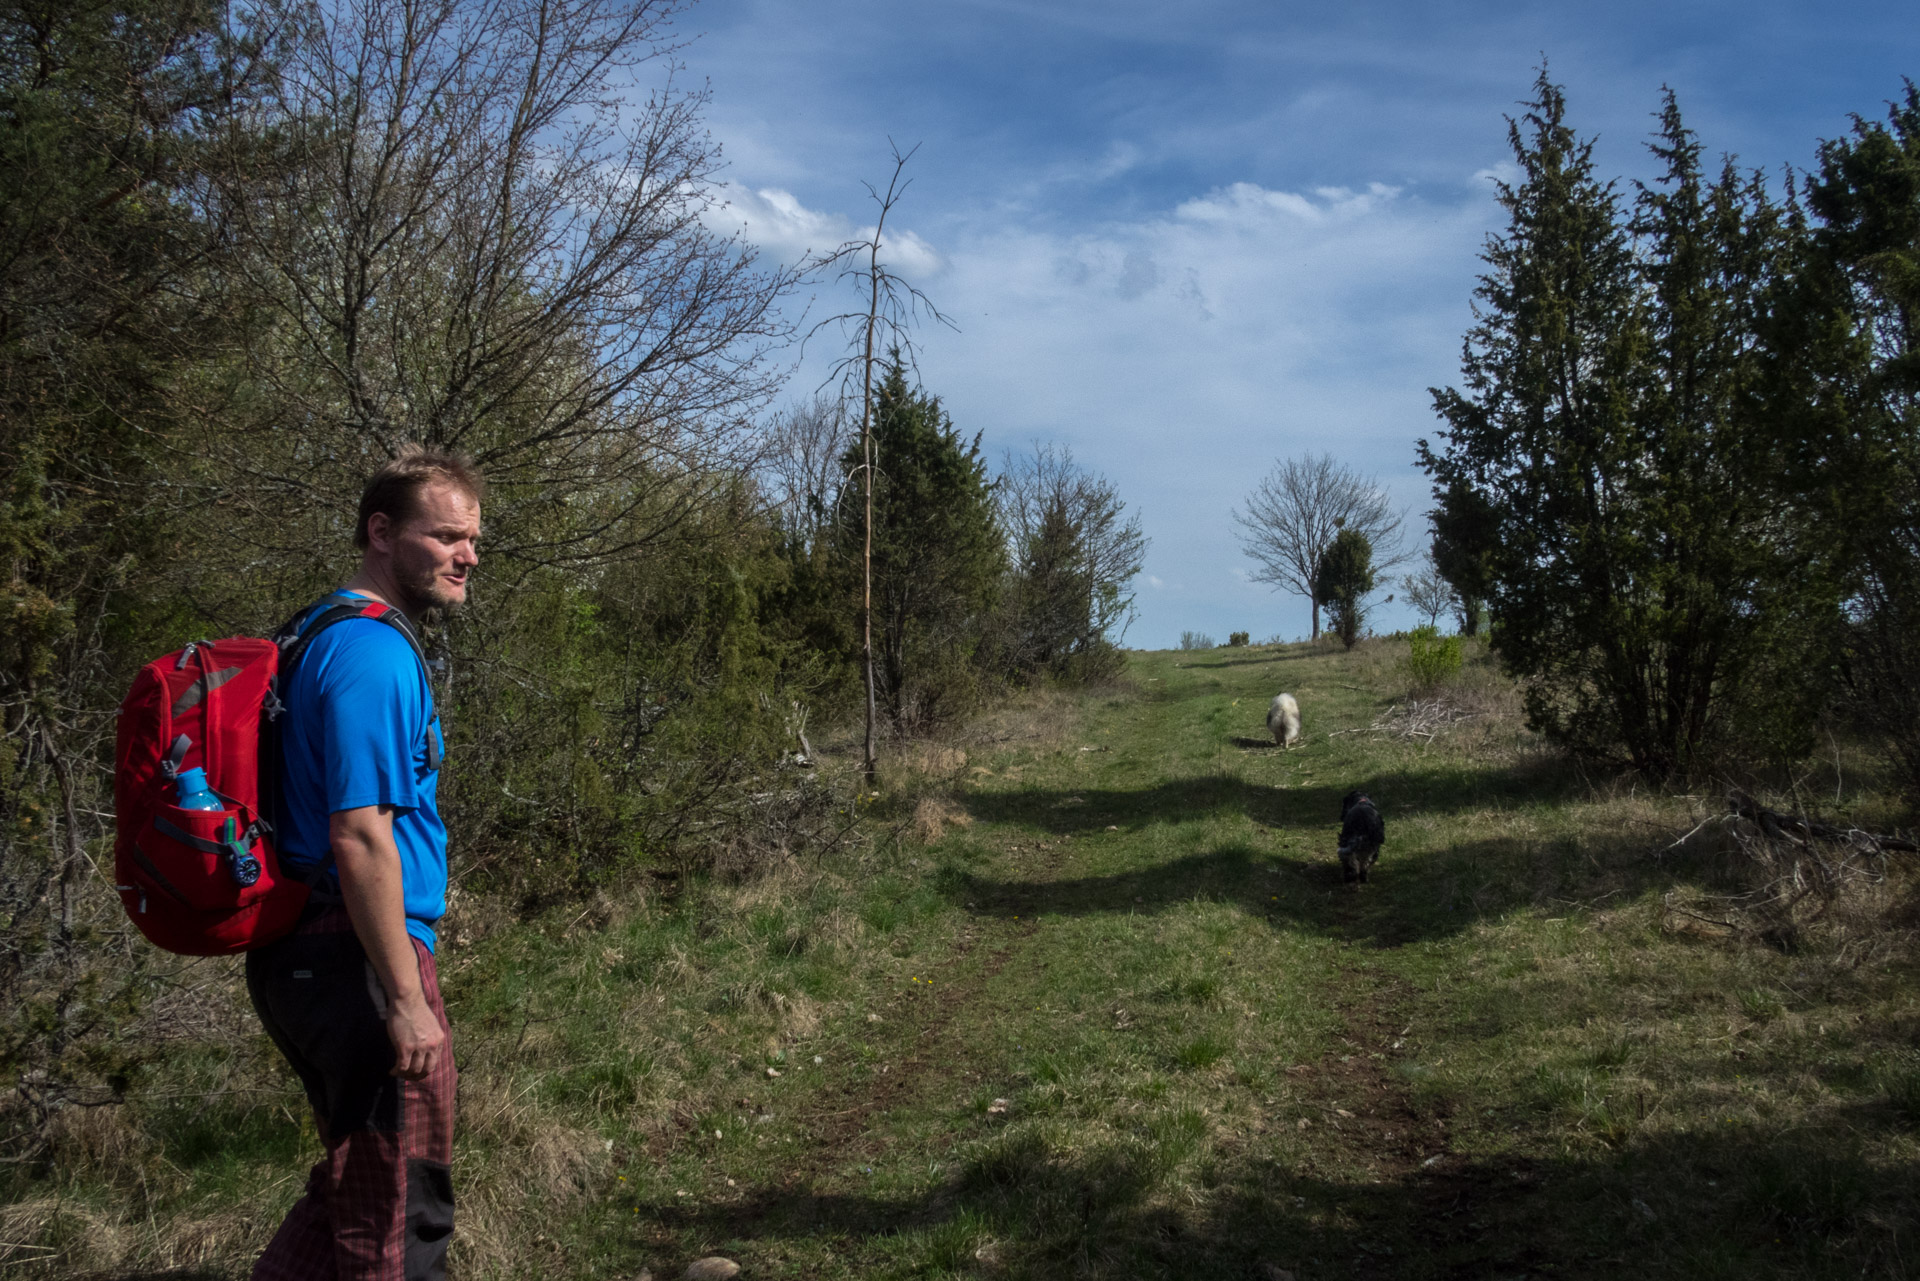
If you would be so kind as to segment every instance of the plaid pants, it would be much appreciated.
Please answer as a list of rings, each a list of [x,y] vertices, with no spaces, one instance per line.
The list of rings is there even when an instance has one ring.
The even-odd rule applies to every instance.
[[[456,1074],[451,1053],[442,1054],[431,1076],[415,1083],[390,1075],[394,1054],[385,1026],[386,996],[343,908],[331,908],[303,925],[292,935],[247,954],[248,989],[266,1030],[303,1082],[327,1152],[250,1276],[261,1281],[441,1281],[452,1227],[453,1203],[450,1174]],[[447,1024],[432,953],[414,940],[424,992],[442,1026]]]

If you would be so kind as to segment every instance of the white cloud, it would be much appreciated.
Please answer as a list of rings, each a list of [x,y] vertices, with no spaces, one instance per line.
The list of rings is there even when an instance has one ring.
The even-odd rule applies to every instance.
[[[889,232],[881,240],[881,259],[907,278],[923,278],[938,275],[947,265],[937,250],[912,230],[905,229],[895,232]],[[871,238],[874,227],[862,227],[858,233],[859,238]]]
[[[1514,161],[1503,161],[1495,165],[1478,170],[1472,176],[1472,181],[1477,185],[1483,185],[1490,188],[1497,183],[1505,183],[1509,185],[1518,185],[1525,177],[1524,171]]]
[[[784,258],[798,258],[808,253],[828,253],[850,237],[852,227],[845,218],[808,209],[787,190],[769,187],[756,190],[736,186],[728,188],[728,206],[715,212],[711,220],[729,228],[742,227],[747,237],[762,249]]]
[[[1313,190],[1312,198],[1293,192],[1266,189],[1252,183],[1238,182],[1178,205],[1175,211],[1176,217],[1194,222],[1238,225],[1249,231],[1270,231],[1276,222],[1299,222],[1317,224],[1361,217],[1399,195],[1399,189],[1379,183],[1370,184],[1365,192],[1355,192],[1345,187],[1321,187]]]
[[[1480,243],[1496,215],[1486,183],[1461,184],[1439,200],[1388,184],[1289,192],[1242,181],[1199,194],[1145,217],[1062,231],[984,218],[948,237],[945,274],[929,293],[961,330],[922,332],[921,375],[966,432],[984,429],[989,449],[1038,437],[1070,444],[1079,460],[1111,477],[1154,543],[1134,644],[1171,644],[1183,629],[1305,632],[1306,606],[1250,581],[1228,514],[1278,458],[1323,450],[1381,480],[1418,526],[1428,484],[1413,466],[1413,441],[1435,429],[1427,388],[1454,381]]]
[[[711,211],[705,221],[717,230],[728,233],[739,230],[757,247],[785,261],[794,262],[808,255],[824,255],[853,240],[872,238],[874,225],[857,226],[844,215],[810,209],[788,190],[774,187],[752,188],[735,185],[728,187],[726,204]],[[946,265],[936,249],[911,229],[891,230],[882,238],[881,259],[905,277],[918,279],[937,275]]]

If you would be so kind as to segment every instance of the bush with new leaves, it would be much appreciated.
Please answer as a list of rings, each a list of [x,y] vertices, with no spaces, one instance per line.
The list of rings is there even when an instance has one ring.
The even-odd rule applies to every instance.
[[[1409,648],[1407,667],[1415,691],[1430,691],[1456,677],[1462,668],[1462,639],[1459,635],[1441,636],[1435,626],[1429,624],[1416,627],[1408,634]]]

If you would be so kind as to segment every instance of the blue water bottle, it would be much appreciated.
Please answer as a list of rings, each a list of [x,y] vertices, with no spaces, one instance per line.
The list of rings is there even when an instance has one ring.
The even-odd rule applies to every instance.
[[[190,810],[222,810],[226,806],[209,788],[204,769],[197,767],[180,771],[176,778],[178,808]]]
[[[229,817],[222,824],[217,841],[205,847],[211,852],[216,850],[226,858],[229,871],[237,885],[244,887],[253,885],[260,877],[261,865],[249,850],[251,831],[244,840],[238,833],[236,819]],[[178,807],[185,810],[220,811],[228,807],[210,788],[203,768],[180,770],[176,778]]]

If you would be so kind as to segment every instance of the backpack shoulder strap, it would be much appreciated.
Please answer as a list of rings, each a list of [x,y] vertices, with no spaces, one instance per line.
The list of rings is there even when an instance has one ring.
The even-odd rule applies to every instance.
[[[288,687],[292,670],[314,640],[329,627],[354,617],[373,618],[390,626],[405,638],[420,664],[427,685],[428,705],[426,747],[429,770],[439,770],[442,757],[440,742],[432,727],[438,719],[432,691],[432,672],[419,631],[403,612],[381,602],[341,592],[336,592],[320,599],[282,626],[273,638],[280,651],[278,687],[283,690]]]
[[[392,627],[404,637],[430,677],[430,672],[421,636],[412,621],[401,611],[376,600],[336,592],[320,599],[282,626],[273,638],[280,651],[280,668],[283,679],[318,636],[334,624],[356,617],[374,618]]]

